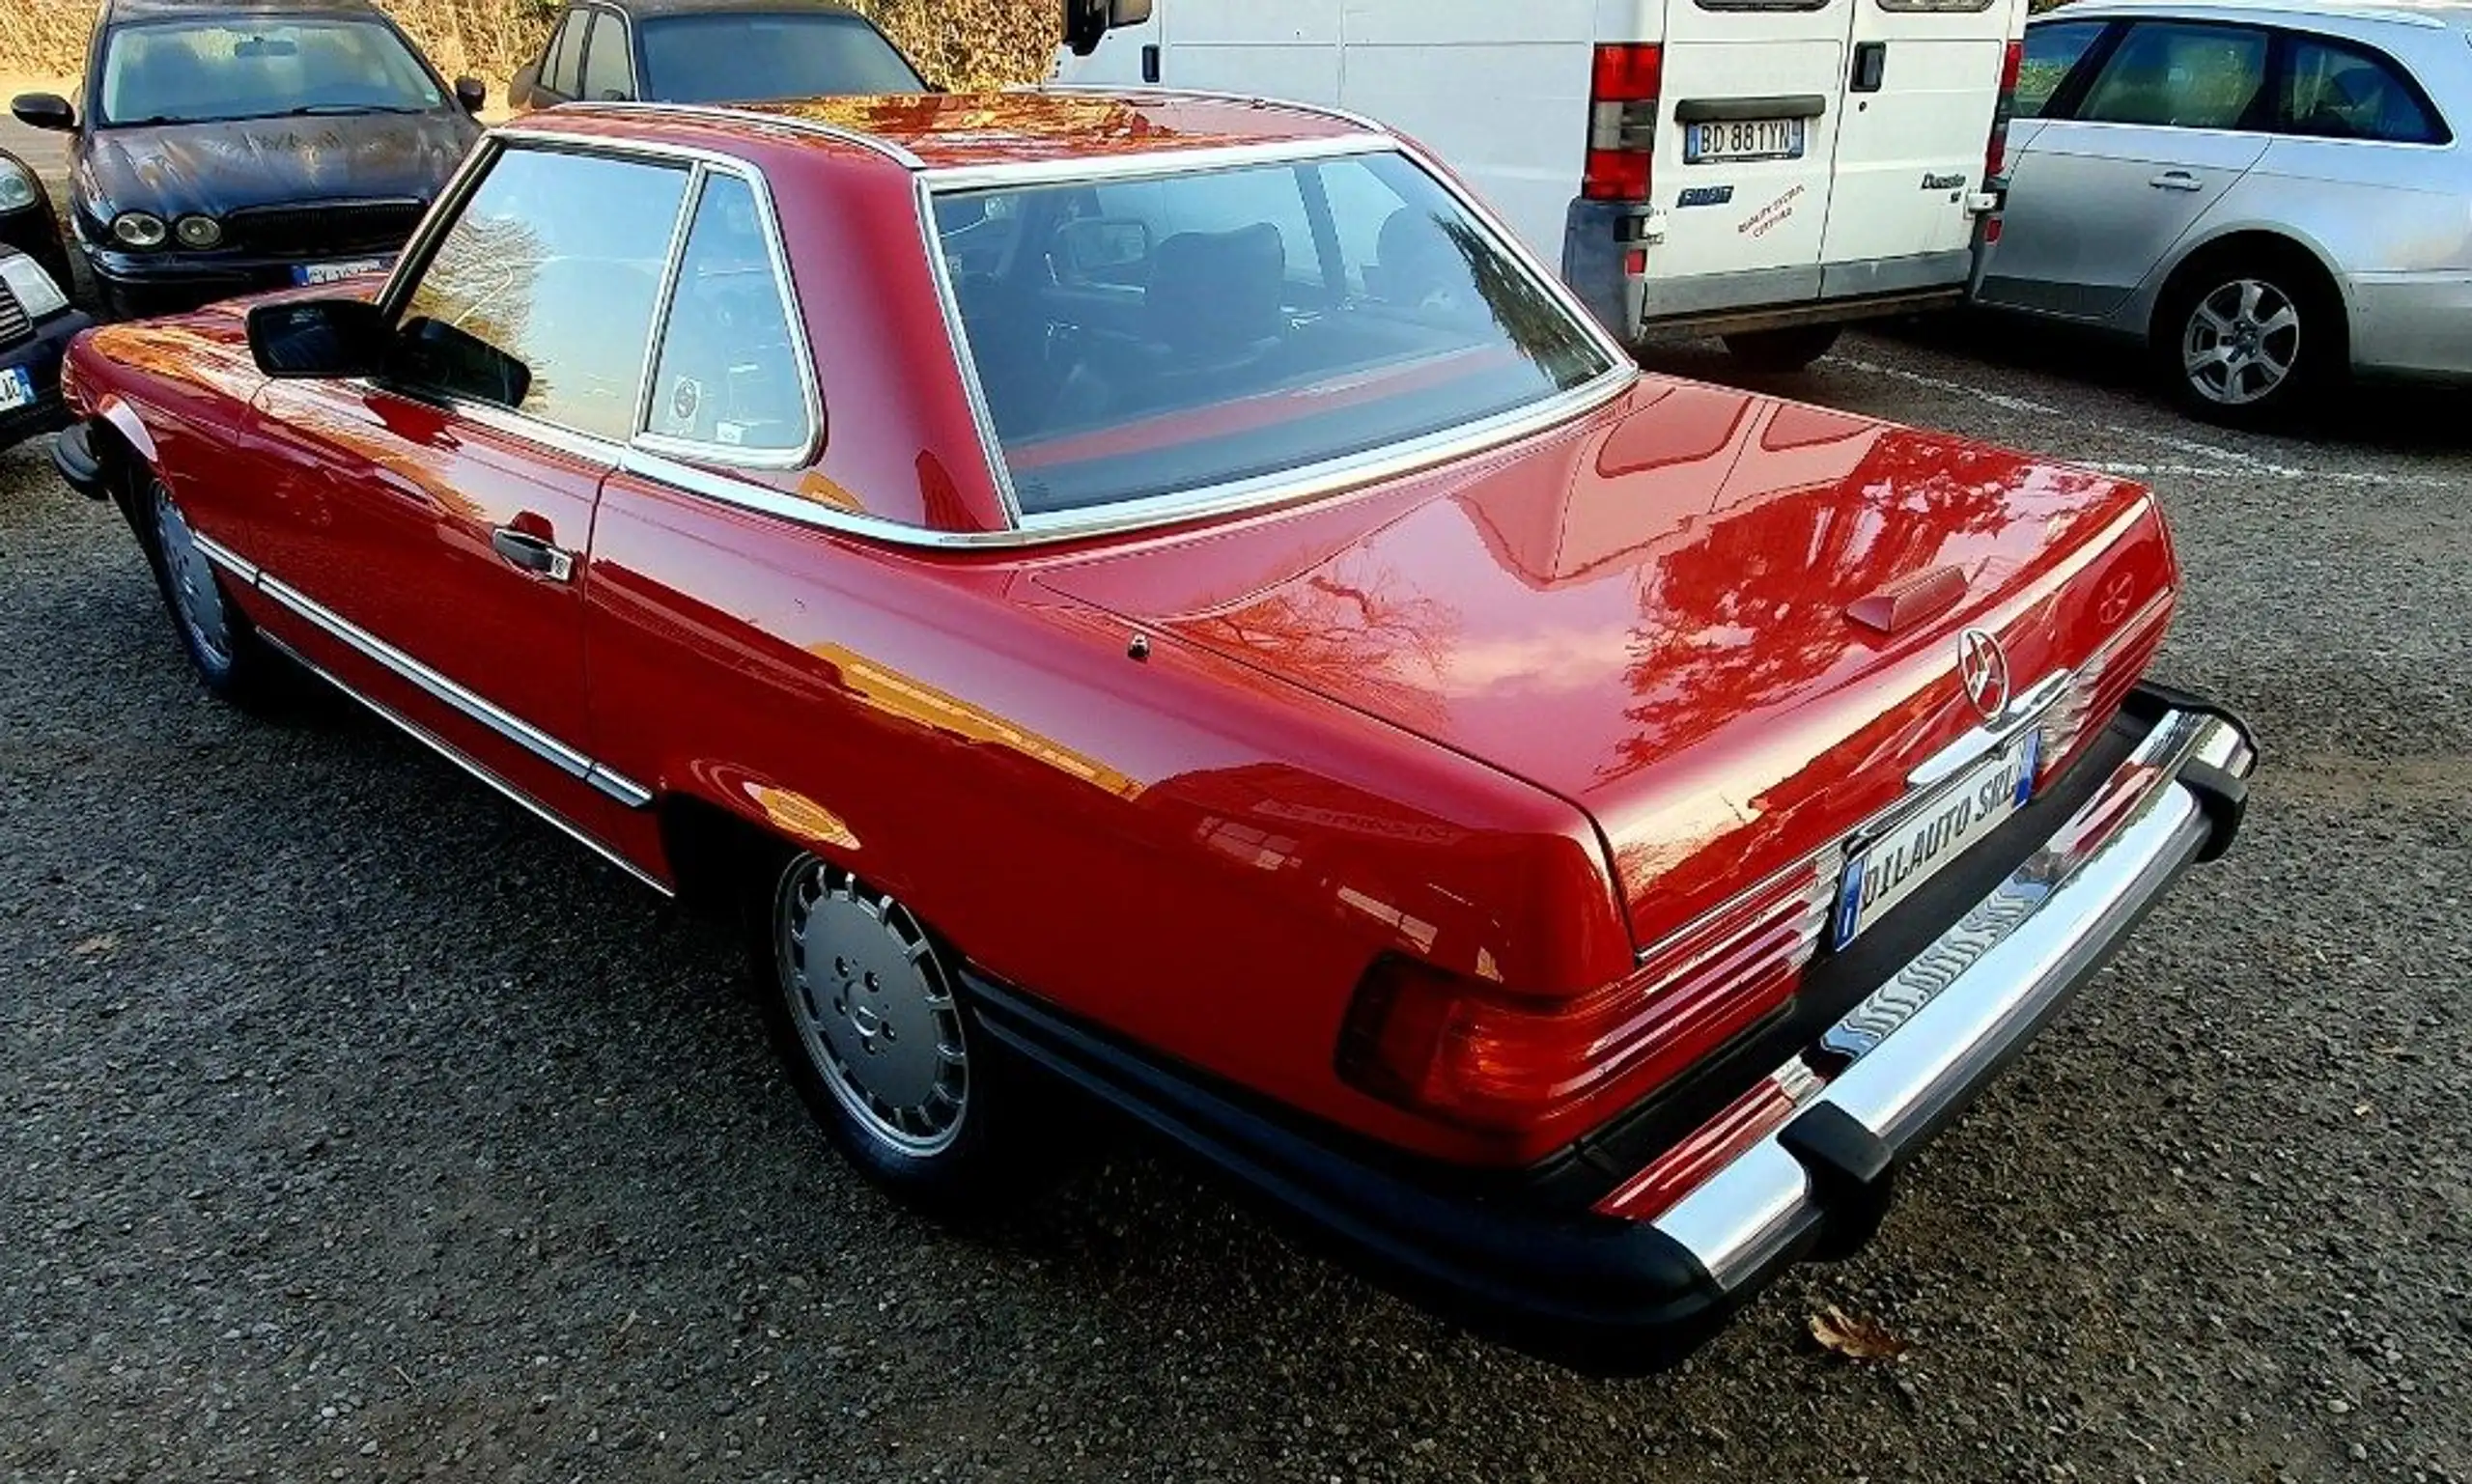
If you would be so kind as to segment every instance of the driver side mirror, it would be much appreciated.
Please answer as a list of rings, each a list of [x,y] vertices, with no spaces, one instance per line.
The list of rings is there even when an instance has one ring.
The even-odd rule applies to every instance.
[[[1087,56],[1095,51],[1109,30],[1144,24],[1152,17],[1153,0],[1064,0],[1064,42],[1077,55]]]
[[[454,85],[455,96],[458,101],[467,113],[477,115],[487,103],[488,92],[486,83],[478,78],[469,76],[458,77]]]
[[[271,378],[345,379],[377,375],[384,367],[395,339],[392,325],[375,303],[359,299],[315,299],[263,304],[249,310],[246,334],[258,369]]]
[[[32,127],[60,131],[73,131],[76,126],[75,110],[66,98],[54,94],[42,93],[18,94],[13,100],[12,112],[18,121]]]

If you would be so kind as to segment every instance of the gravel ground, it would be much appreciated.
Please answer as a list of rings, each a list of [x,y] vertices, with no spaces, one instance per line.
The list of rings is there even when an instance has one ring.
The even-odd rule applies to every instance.
[[[2467,929],[2472,438],[2457,400],[2375,397],[2304,440],[2202,432],[2121,383],[2095,353],[2010,353],[2000,334],[1851,339],[1794,394],[2144,472],[2165,492],[2193,585],[2162,674],[2215,688],[2252,714],[2270,748],[2242,850],[2183,886],[2045,1041],[1920,1163],[1879,1241],[1849,1264],[1797,1270],[1681,1373],[1627,1384],[1589,1382],[1475,1343],[1289,1246],[1178,1162],[1119,1141],[1012,1231],[957,1237],[893,1208],[835,1163],[771,1065],[725,943],[340,702],[269,723],[212,705],[187,680],[126,531],[58,488],[39,448],[0,457],[0,1475],[12,1479],[411,1478],[1615,1480],[1639,1478],[2233,1480],[2472,1476],[2472,1031],[2463,995]],[[1828,1302],[1881,1320],[1914,1344],[1895,1366],[1856,1366],[1814,1350],[1804,1322]]]

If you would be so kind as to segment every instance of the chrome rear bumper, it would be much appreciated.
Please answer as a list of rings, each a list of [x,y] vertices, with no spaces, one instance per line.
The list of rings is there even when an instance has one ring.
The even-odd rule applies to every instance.
[[[2255,745],[2239,724],[2219,712],[2171,708],[2105,785],[2047,843],[1962,918],[1822,1036],[1817,1056],[1840,1067],[1778,1130],[1751,1145],[1650,1223],[1690,1254],[1726,1293],[1751,1287],[1779,1260],[1812,1244],[1816,1227],[1875,1217],[1886,1203],[1891,1169],[1945,1121],[2059,1009],[2187,864],[2218,854],[2235,826],[2240,783],[2256,764]]]

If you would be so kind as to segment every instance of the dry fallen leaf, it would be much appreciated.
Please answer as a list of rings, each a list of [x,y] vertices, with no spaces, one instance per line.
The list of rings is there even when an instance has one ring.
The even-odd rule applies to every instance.
[[[1807,1321],[1812,1337],[1825,1349],[1851,1359],[1863,1361],[1886,1361],[1896,1359],[1907,1352],[1911,1343],[1874,1321],[1848,1315],[1832,1303]]]
[[[119,940],[116,934],[107,933],[87,938],[73,945],[70,951],[76,956],[83,958],[91,958],[108,954],[117,948]]]

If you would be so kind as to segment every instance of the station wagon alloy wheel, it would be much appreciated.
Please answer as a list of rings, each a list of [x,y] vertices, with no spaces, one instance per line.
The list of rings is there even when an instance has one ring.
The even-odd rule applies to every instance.
[[[781,988],[805,1052],[841,1107],[868,1136],[906,1156],[924,1157],[942,1152],[960,1135],[969,1092],[969,1057],[960,1007],[933,943],[913,914],[899,903],[866,886],[846,871],[806,855],[783,874],[774,906],[774,946]]]
[[[2192,389],[2206,401],[2226,406],[2243,406],[2270,397],[2290,378],[2299,360],[2302,328],[2298,306],[2289,295],[2270,282],[2255,278],[2241,278],[2222,285],[2194,304],[2182,337],[2182,368]]]
[[[228,670],[234,662],[234,647],[231,622],[210,562],[162,481],[150,480],[149,490],[154,525],[163,564],[166,591],[177,616],[203,667],[211,671]]]

